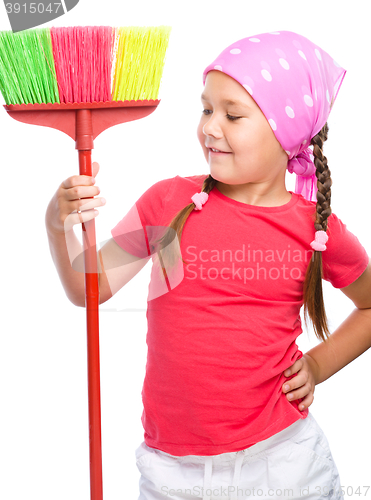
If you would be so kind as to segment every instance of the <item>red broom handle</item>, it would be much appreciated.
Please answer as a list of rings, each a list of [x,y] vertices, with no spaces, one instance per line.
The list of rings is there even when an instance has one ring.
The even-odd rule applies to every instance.
[[[100,384],[99,337],[99,286],[97,270],[97,259],[95,225],[95,218],[82,224],[82,231],[85,272],[85,297],[87,328],[87,351],[88,385],[89,421],[90,476],[90,484],[91,500],[103,500],[102,475],[101,421]],[[91,148],[93,150],[93,142],[91,110],[90,109],[76,110],[76,149],[78,149],[80,175],[92,176]]]

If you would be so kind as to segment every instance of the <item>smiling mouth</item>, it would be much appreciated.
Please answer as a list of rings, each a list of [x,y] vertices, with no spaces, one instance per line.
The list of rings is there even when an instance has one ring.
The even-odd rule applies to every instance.
[[[210,153],[219,154],[231,154],[230,152],[226,152],[212,148],[208,148]]]

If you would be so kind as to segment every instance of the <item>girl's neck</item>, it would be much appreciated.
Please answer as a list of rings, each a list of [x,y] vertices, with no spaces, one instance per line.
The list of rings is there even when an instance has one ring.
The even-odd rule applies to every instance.
[[[272,192],[264,194],[250,193],[243,191],[237,186],[225,184],[217,181],[215,188],[224,195],[239,202],[254,206],[271,207],[281,206],[288,203],[291,200],[292,194],[284,188],[284,190],[277,192]]]

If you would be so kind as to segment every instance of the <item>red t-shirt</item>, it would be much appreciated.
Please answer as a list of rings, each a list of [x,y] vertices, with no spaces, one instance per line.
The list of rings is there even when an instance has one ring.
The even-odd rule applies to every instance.
[[[174,455],[212,455],[244,449],[284,429],[299,419],[308,417],[308,409],[302,412],[297,409],[301,399],[289,403],[281,388],[284,382],[295,376],[285,377],[282,373],[303,355],[295,341],[302,332],[300,312],[303,301],[303,284],[306,270],[313,252],[309,242],[314,240],[314,216],[316,204],[294,193],[287,204],[276,207],[262,207],[245,204],[225,196],[215,186],[201,211],[192,210],[184,226],[180,246],[182,258],[190,265],[181,264],[174,275],[161,281],[154,260],[158,258],[155,239],[162,235],[176,213],[191,202],[191,196],[200,191],[206,175],[186,177],[176,177],[159,181],[148,189],[112,231],[114,240],[129,253],[143,257],[153,254],[153,262],[147,307],[148,330],[147,334],[148,354],[142,396],[144,408],[142,418],[146,445]],[[328,235],[327,250],[322,253],[324,278],[337,289],[353,283],[365,270],[369,261],[366,251],[357,238],[334,213],[328,219]]]

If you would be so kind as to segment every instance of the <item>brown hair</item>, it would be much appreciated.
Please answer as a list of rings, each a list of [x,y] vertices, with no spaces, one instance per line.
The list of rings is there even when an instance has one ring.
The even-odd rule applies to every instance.
[[[324,304],[322,286],[322,252],[315,250],[307,268],[303,288],[304,317],[307,328],[307,314],[311,318],[317,338],[324,341],[330,336]],[[315,231],[320,230],[327,231],[327,220],[331,213],[330,203],[331,199],[331,188],[332,182],[330,169],[327,164],[327,160],[322,151],[323,144],[327,139],[328,125],[327,122],[317,135],[312,138],[311,142],[313,146],[314,162],[316,168],[317,184],[317,196],[316,211],[313,215]],[[161,252],[157,252],[161,266],[161,276],[167,277],[167,273],[174,265],[176,260],[180,258],[184,264],[188,264],[182,257],[178,251],[174,252],[174,247],[171,243],[176,235],[180,244],[183,228],[188,217],[195,207],[193,201],[177,213],[170,223],[164,236],[159,240],[161,247]],[[204,181],[201,190],[209,194],[217,182],[210,174]],[[166,266],[163,264],[166,259]]]

